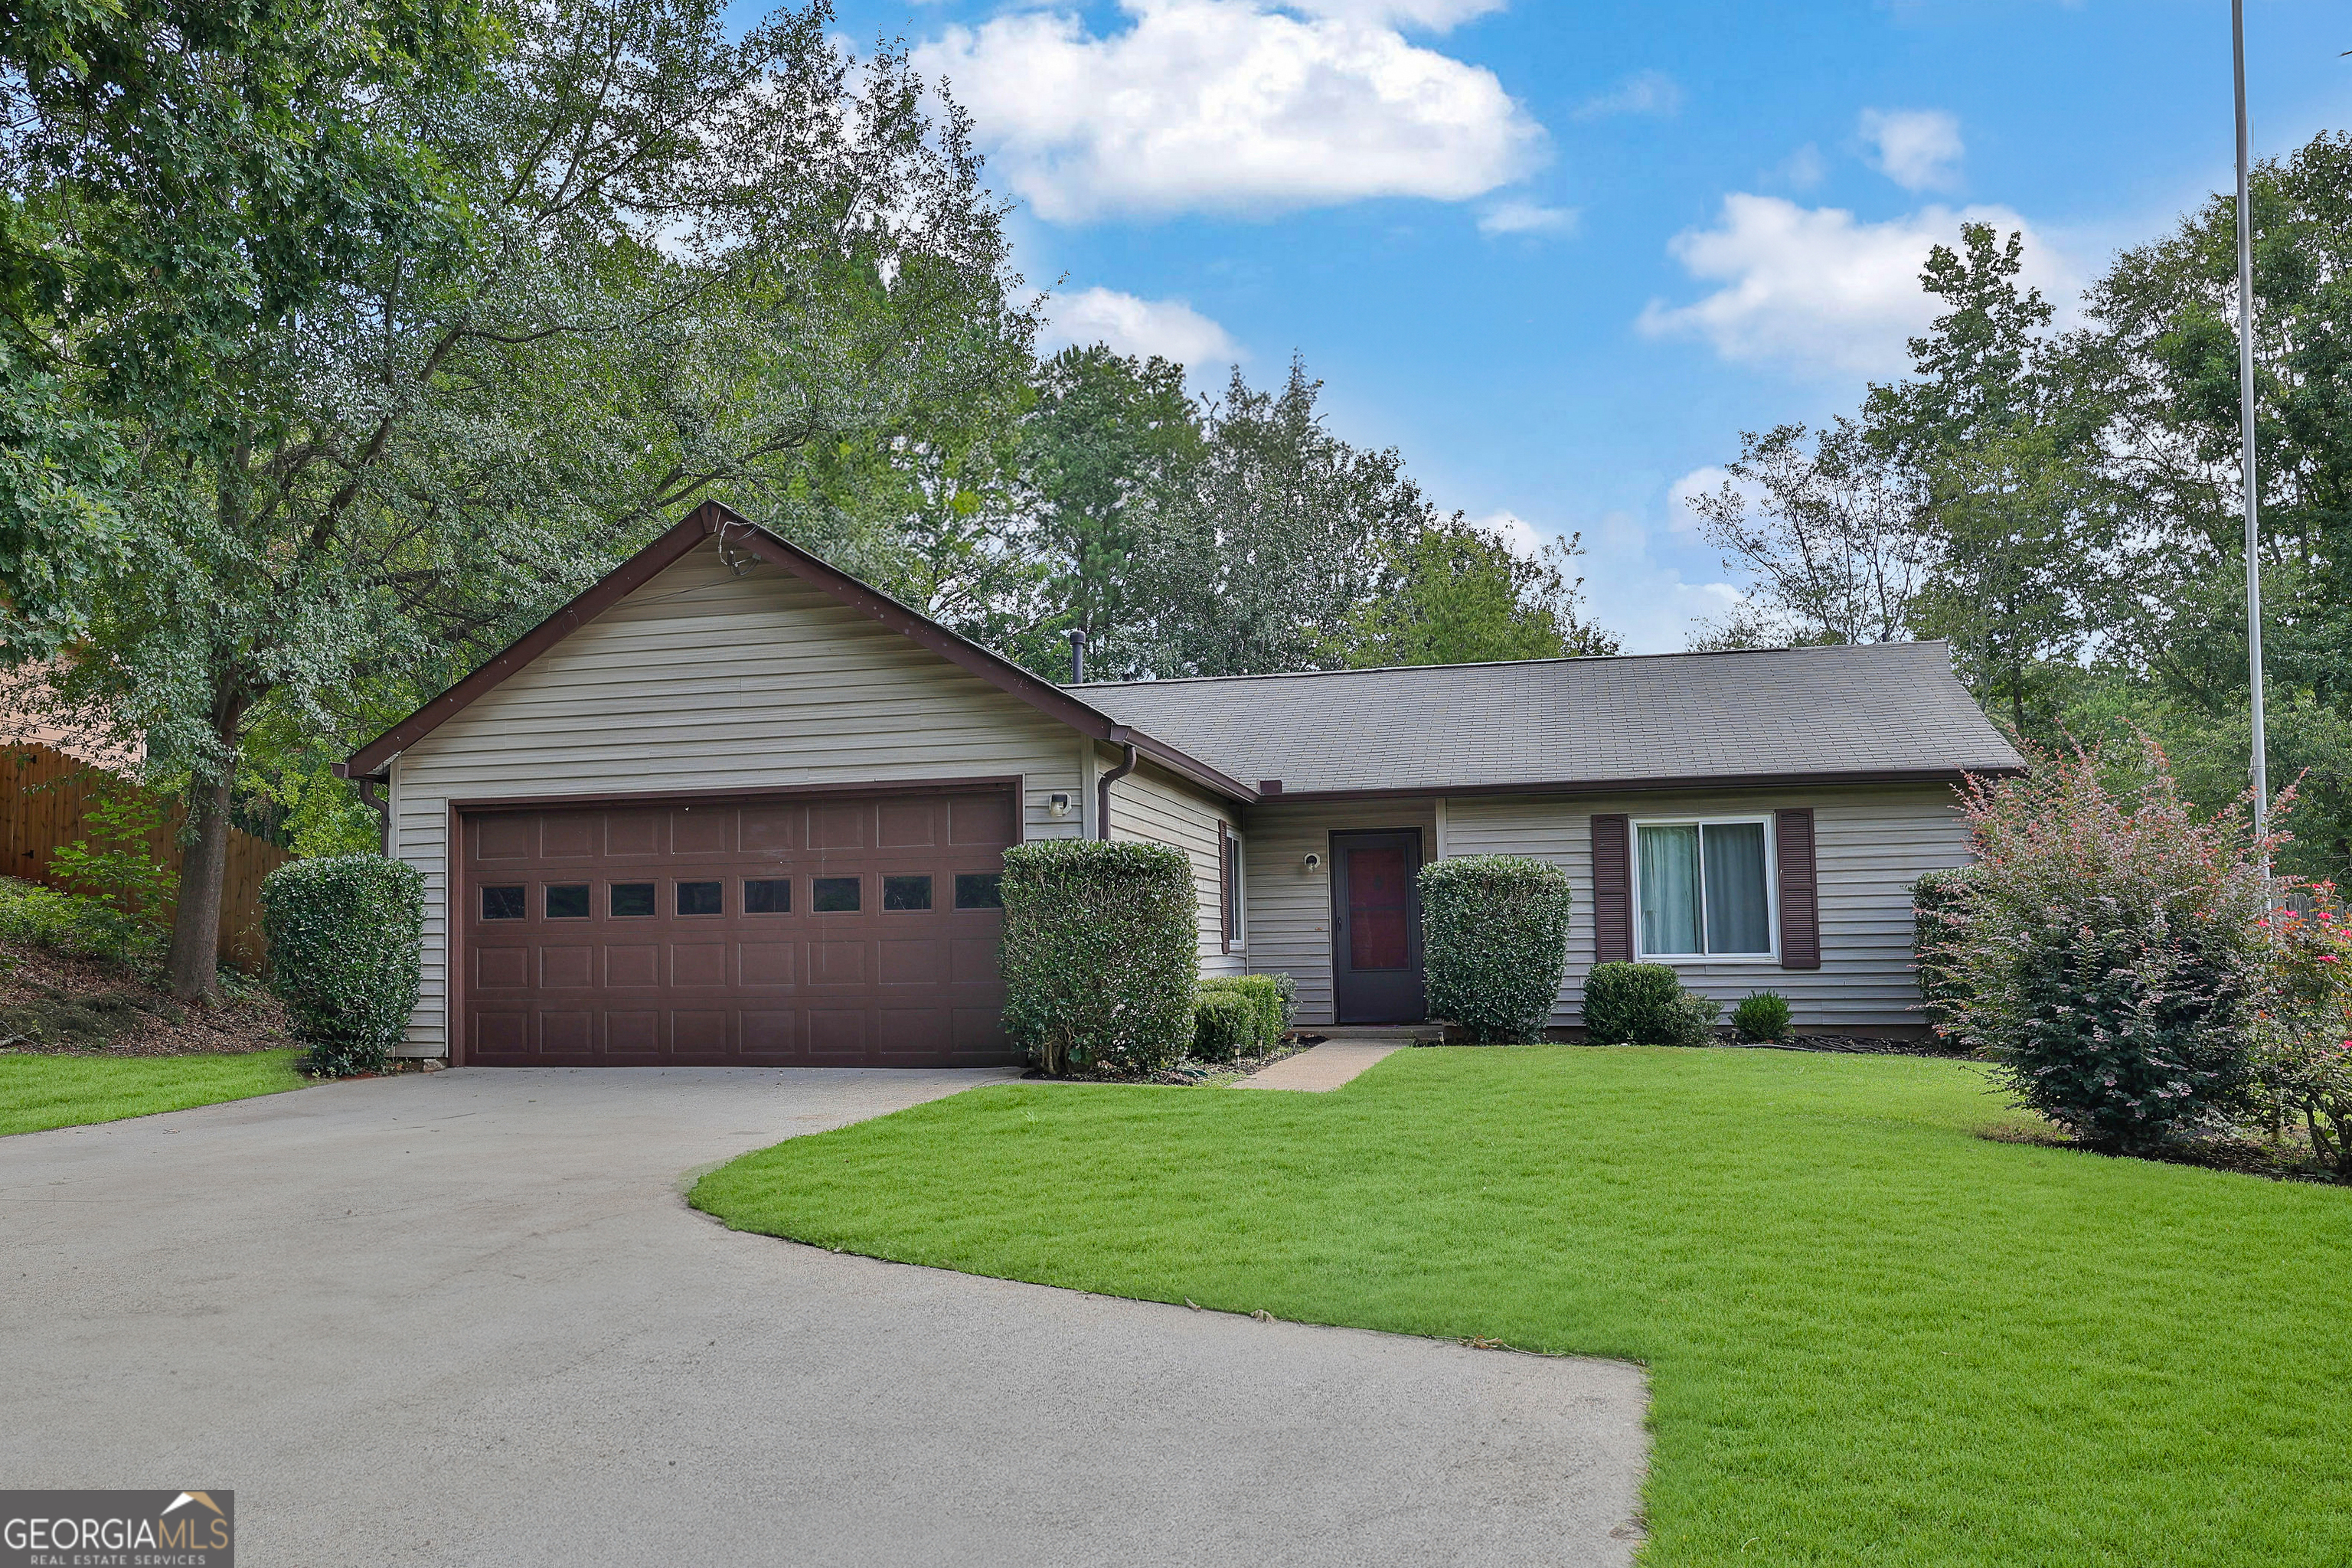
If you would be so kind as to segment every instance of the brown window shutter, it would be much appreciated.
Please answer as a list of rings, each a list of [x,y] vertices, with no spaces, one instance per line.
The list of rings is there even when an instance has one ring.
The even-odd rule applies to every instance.
[[[1821,967],[1816,842],[1814,813],[1811,808],[1782,809],[1775,813],[1777,875],[1780,908],[1781,968],[1792,970],[1816,970]]]
[[[1630,962],[1633,956],[1630,816],[1623,814],[1595,814],[1591,819],[1596,963]]]
[[[1221,931],[1220,952],[1230,953],[1235,928],[1235,913],[1233,898],[1234,883],[1234,842],[1229,827],[1221,821],[1219,825],[1219,856],[1218,895]]]

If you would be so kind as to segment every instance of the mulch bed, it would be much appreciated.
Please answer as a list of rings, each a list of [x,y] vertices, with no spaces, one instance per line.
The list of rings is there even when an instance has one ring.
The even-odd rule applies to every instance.
[[[1934,1038],[1914,1039],[1855,1037],[1827,1034],[1791,1035],[1777,1041],[1751,1042],[1726,1039],[1716,1042],[1720,1048],[1776,1049],[1847,1054],[1894,1055],[1952,1058],[1967,1056],[1966,1051],[1954,1051]]]
[[[1227,1083],[1251,1074],[1322,1042],[1328,1037],[1318,1034],[1296,1034],[1286,1037],[1269,1051],[1221,1063],[1202,1063],[1187,1058],[1171,1067],[1154,1073],[1122,1073],[1108,1071],[1072,1073],[1065,1081],[1074,1082],[1179,1086],[1194,1086]],[[1024,1079],[1041,1079],[1046,1076],[1034,1067],[1024,1074]]]
[[[236,987],[240,994],[208,1007],[192,1007],[173,1000],[152,971],[0,941],[0,1052],[144,1057],[247,1053],[293,1047],[281,1005],[256,981]]]

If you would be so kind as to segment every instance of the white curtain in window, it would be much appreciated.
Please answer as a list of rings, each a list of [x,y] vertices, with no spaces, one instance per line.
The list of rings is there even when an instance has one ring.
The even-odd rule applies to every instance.
[[[1652,954],[1692,954],[1703,952],[1700,929],[1699,829],[1694,825],[1639,827],[1638,845],[1643,952]]]
[[[1706,951],[1711,953],[1747,954],[1768,952],[1771,947],[1766,880],[1765,828],[1761,823],[1706,824],[1703,830],[1704,884],[1707,943]]]

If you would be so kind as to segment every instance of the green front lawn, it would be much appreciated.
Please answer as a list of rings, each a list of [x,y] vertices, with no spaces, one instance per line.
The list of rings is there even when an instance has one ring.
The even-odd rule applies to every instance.
[[[730,1225],[895,1259],[1137,1298],[1646,1362],[1655,1447],[1646,1497],[1650,1564],[2338,1564],[2352,1555],[2352,1192],[1982,1140],[1973,1131],[2010,1117],[1965,1063],[1756,1051],[1536,1047],[1406,1050],[1334,1094],[1007,1084],[751,1154],[702,1179],[692,1200]]]
[[[301,1088],[308,1082],[293,1067],[296,1051],[283,1049],[241,1054],[138,1058],[24,1054],[0,1055],[0,1135],[114,1121]]]

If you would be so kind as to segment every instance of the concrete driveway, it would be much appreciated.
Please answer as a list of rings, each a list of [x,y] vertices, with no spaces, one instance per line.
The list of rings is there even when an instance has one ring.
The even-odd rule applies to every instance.
[[[110,1125],[0,1139],[0,1258],[9,1305],[0,1487],[234,1489],[243,1564],[1064,1563],[1623,1563],[1632,1552],[1644,1395],[1637,1370],[1105,1299],[845,1257],[725,1230],[682,1204],[687,1173],[752,1148],[939,1097],[1001,1075],[970,1072],[468,1069],[321,1088]]]

